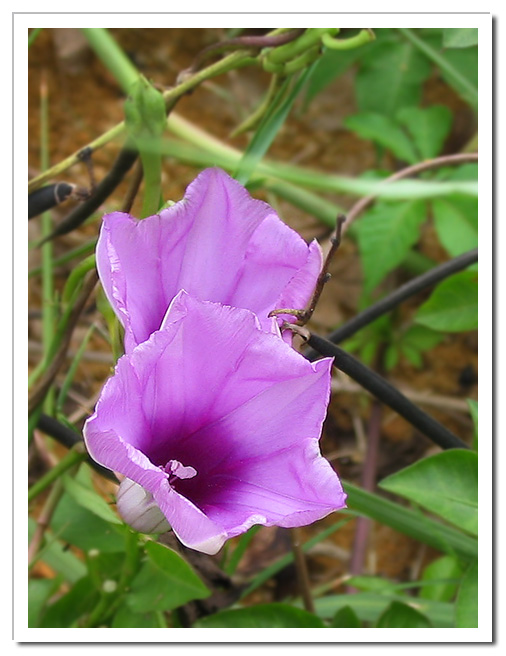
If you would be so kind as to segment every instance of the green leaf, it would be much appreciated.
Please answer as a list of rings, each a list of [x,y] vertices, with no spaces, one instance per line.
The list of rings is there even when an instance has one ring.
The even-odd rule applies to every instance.
[[[120,525],[123,523],[114,512],[104,499],[98,495],[96,491],[84,486],[68,475],[63,476],[64,487],[68,494],[81,506],[107,522]]]
[[[123,603],[114,616],[111,623],[111,628],[158,628],[160,627],[156,613],[152,612],[145,612],[135,613],[128,607],[126,603]]]
[[[391,344],[386,348],[384,356],[384,365],[386,370],[389,371],[393,369],[397,365],[399,358],[399,350],[395,344]]]
[[[83,562],[76,557],[73,553],[65,548],[66,546],[53,535],[50,531],[45,531],[45,544],[39,552],[37,556],[37,560],[41,560],[49,565],[52,569],[63,577],[65,581],[72,583],[76,582],[86,574],[86,568]],[[31,518],[29,518],[29,539],[31,539],[36,527],[36,522]]]
[[[63,596],[51,605],[43,616],[40,626],[43,628],[71,628],[76,627],[79,619],[92,610],[98,601],[99,595],[90,577],[86,576],[81,579]]]
[[[415,502],[427,510],[443,518],[450,523],[477,536],[478,524],[478,490],[477,486],[478,466],[477,454],[471,450],[459,449],[452,449],[423,459],[384,479],[380,484],[381,488]]]
[[[432,628],[431,622],[421,613],[405,603],[394,601],[380,617],[376,625],[377,628]]]
[[[337,611],[332,620],[329,627],[336,628],[361,628],[361,622],[354,610],[349,606],[344,606]]]
[[[282,603],[271,603],[269,604],[262,604],[245,608],[223,611],[197,621],[194,627],[203,628],[320,628],[325,628],[325,624],[316,616],[304,610]]]
[[[478,28],[443,28],[443,48],[466,48],[472,46],[478,45]]]
[[[382,593],[380,592],[391,593],[397,591],[397,584],[385,578],[376,576],[368,576],[362,575],[360,576],[353,576],[346,580],[346,585],[353,587],[365,592],[371,592]]]
[[[446,555],[435,560],[425,567],[422,576],[422,581],[427,582],[434,581],[434,584],[421,587],[419,594],[420,598],[436,600],[437,601],[450,601],[454,598],[457,588],[457,584],[449,582],[435,582],[447,579],[459,579],[462,575],[462,569],[458,560],[454,556]]]
[[[431,66],[422,54],[410,43],[399,40],[397,34],[391,36],[383,30],[375,30],[377,41],[370,46],[360,63],[360,68],[356,76],[355,83],[357,102],[360,111],[370,111],[382,113],[391,116],[399,109],[404,106],[417,106],[421,98],[422,84],[430,76]]]
[[[414,367],[421,368],[423,365],[423,360],[421,352],[432,348],[442,341],[443,334],[420,325],[413,325],[406,330],[400,337],[397,343],[403,354]]]
[[[397,120],[406,128],[413,139],[418,152],[421,159],[430,159],[439,155],[442,150],[445,140],[450,132],[452,121],[452,114],[448,107],[440,105],[435,105],[428,108],[410,107],[403,107],[396,115]]]
[[[478,627],[478,561],[476,560],[468,569],[463,578],[458,594],[456,608],[456,626],[459,628],[474,628]]]
[[[343,122],[346,127],[365,139],[371,140],[391,151],[398,159],[411,163],[415,163],[419,158],[410,140],[396,122],[388,116],[377,113],[368,112],[364,112],[347,117]]]
[[[478,284],[477,273],[473,271],[464,271],[450,277],[439,284],[434,290],[428,301],[421,306],[415,316],[415,321],[432,329],[451,332],[467,331],[477,329],[478,325]]]
[[[377,622],[380,616],[392,602],[399,602],[403,605],[406,601],[406,596],[385,593],[359,592],[352,595],[347,594],[337,595],[328,595],[314,600],[317,615],[326,619],[332,619],[341,608],[348,606],[353,610],[361,621],[370,622]],[[454,627],[454,608],[453,604],[429,600],[423,600],[414,597],[411,605],[417,611],[426,616],[434,627]]]
[[[382,281],[385,275],[397,267],[403,260],[410,249],[419,239],[419,230],[426,217],[425,204],[421,201],[411,201],[403,203],[394,203],[378,202],[370,211],[363,215],[358,225],[358,239],[365,279],[364,284],[364,292],[369,293]]]
[[[441,75],[461,96],[467,102],[477,111],[478,101],[478,69],[477,46],[471,48],[441,51],[438,47],[433,44],[433,38],[426,38],[417,31],[406,28],[398,28],[399,32],[415,47],[437,66]]]
[[[411,325],[408,329],[402,336],[401,340],[403,345],[409,345],[420,350],[428,350],[433,348],[441,342],[444,336],[439,332],[435,331],[420,325]]]
[[[119,552],[124,550],[124,538],[121,532],[122,527],[105,521],[87,509],[78,504],[67,492],[60,501],[51,521],[51,528],[59,538],[86,551],[93,549],[106,552]]]
[[[209,596],[210,592],[186,561],[174,551],[160,544],[149,541],[146,545],[147,559],[132,582],[130,592],[127,598],[127,603],[131,611],[138,613],[170,610],[195,599],[201,599]]]
[[[432,204],[434,219],[434,224],[440,241],[449,254],[454,257],[477,247],[478,241],[478,213],[477,200],[469,198],[462,202],[463,198],[455,199],[448,197],[433,200]]]
[[[346,481],[342,483],[348,496],[347,503],[349,509],[388,526],[401,533],[445,553],[457,555],[466,561],[473,560],[477,557],[478,550],[477,539],[459,530],[441,523],[423,514],[421,510],[408,508],[378,495],[370,493]]]
[[[242,184],[246,184],[257,165],[267,152],[289,114],[295,100],[304,86],[313,74],[315,67],[315,63],[304,71],[299,77],[285,97],[288,81],[282,86],[271,107],[265,115],[238,164],[234,177]]]
[[[474,427],[473,436],[473,449],[477,451],[478,445],[478,402],[471,399],[467,399]]]
[[[39,626],[40,618],[46,603],[50,596],[56,592],[60,584],[61,579],[30,579],[28,583],[28,628],[34,628]]]

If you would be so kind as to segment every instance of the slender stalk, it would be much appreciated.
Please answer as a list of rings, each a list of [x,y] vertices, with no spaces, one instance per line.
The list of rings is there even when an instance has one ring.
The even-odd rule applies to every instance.
[[[373,492],[376,486],[376,476],[380,437],[382,408],[380,404],[376,401],[372,405],[369,423],[366,455],[363,468],[361,485],[364,490]],[[371,524],[371,519],[361,516],[356,519],[356,526],[349,571],[350,575],[358,575],[362,573],[366,557]],[[358,591],[355,588],[350,587],[347,591],[353,593]]]
[[[383,181],[385,183],[391,183],[426,171],[448,166],[477,162],[478,160],[478,153],[475,152],[471,153],[461,153],[442,156],[414,164],[400,170],[390,176]],[[373,204],[378,196],[370,195],[360,199],[357,203],[356,202],[347,213],[346,221],[343,227],[343,231],[346,231],[357,217],[366,209]]]
[[[71,338],[74,329],[81,313],[86,303],[98,280],[97,272],[94,270],[84,282],[83,287],[74,305],[69,306],[69,313],[61,328],[61,336],[59,330],[57,336],[59,337],[58,346],[55,351],[54,356],[34,387],[29,398],[29,413],[33,412],[44,399],[58,371],[64,360]]]
[[[58,479],[55,483],[42,509],[37,521],[37,526],[29,545],[28,550],[28,562],[30,567],[34,562],[43,540],[45,532],[51,520],[53,514],[63,494],[64,490],[62,479]]]
[[[476,111],[478,104],[478,91],[470,81],[464,76],[442,55],[438,52],[429,44],[418,37],[411,29],[405,28],[397,28],[404,36],[409,41],[416,47],[442,71],[457,82],[459,88],[463,90],[468,100]]]
[[[64,473],[69,469],[75,465],[86,459],[86,451],[83,443],[79,444],[76,444],[62,459],[59,463],[36,482],[28,491],[28,501],[30,502],[54,482]]]
[[[81,30],[91,46],[102,62],[109,70],[120,85],[125,93],[128,93],[131,87],[139,78],[139,73],[135,67],[124,53],[108,30],[104,28],[82,28]]]
[[[54,323],[55,319],[54,306],[53,253],[52,243],[48,243],[41,249],[42,271],[42,343],[44,356],[47,356],[53,337]],[[41,126],[40,130],[41,152],[41,171],[49,169],[49,118],[48,89],[45,75],[43,75],[40,88],[40,106]],[[41,221],[41,233],[43,238],[50,234],[52,230],[51,212],[47,211],[42,214]],[[52,402],[51,396],[45,400],[47,411]]]
[[[304,553],[301,547],[301,538],[300,529],[296,528],[289,529],[289,530],[294,558],[300,592],[303,600],[305,609],[309,612],[314,613],[315,609],[310,586],[310,582]]]

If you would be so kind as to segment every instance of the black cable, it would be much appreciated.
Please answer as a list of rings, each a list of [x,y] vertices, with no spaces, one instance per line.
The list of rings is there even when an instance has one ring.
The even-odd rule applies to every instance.
[[[42,187],[28,195],[28,219],[33,218],[52,208],[61,203],[70,197],[75,187],[76,186],[65,182],[59,182]]]
[[[36,426],[42,431],[70,450],[74,445],[83,441],[82,436],[78,433],[60,422],[54,418],[48,415],[42,413],[39,418]],[[98,464],[92,458],[88,456],[88,462],[97,472],[106,478],[118,484],[119,482],[114,473],[110,470]]]
[[[405,300],[422,290],[437,283],[453,274],[466,268],[478,260],[478,249],[474,249],[433,268],[429,271],[411,280],[363,311],[328,335],[326,339],[330,342],[337,344],[347,339],[364,327],[392,309]],[[304,356],[311,361],[318,359],[318,352],[310,349],[304,352]]]
[[[443,449],[458,448],[469,448],[464,442],[445,427],[410,401],[398,390],[383,378],[339,347],[318,335],[311,334],[307,343],[321,355],[334,357],[334,366],[349,376],[383,403],[391,408]]]

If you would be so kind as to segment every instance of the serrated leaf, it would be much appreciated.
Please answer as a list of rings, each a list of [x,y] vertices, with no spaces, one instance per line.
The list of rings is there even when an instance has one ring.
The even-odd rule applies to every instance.
[[[442,282],[436,287],[428,300],[419,308],[414,320],[418,323],[436,330],[451,332],[467,331],[477,329],[478,325],[478,283],[477,274],[472,271],[464,271],[450,277]]]
[[[66,474],[63,478],[63,482],[65,489],[72,498],[82,507],[88,510],[105,521],[114,524],[122,525],[122,522],[103,498],[99,496],[97,492],[82,485],[71,477]]]
[[[478,207],[477,200],[469,198],[464,200],[450,197],[436,199],[432,201],[434,224],[440,241],[449,254],[454,257],[477,247],[478,243]]]
[[[403,107],[396,115],[397,120],[406,128],[413,139],[416,147],[421,159],[429,159],[439,155],[443,147],[445,140],[450,132],[452,121],[452,112],[445,106],[439,105],[435,105],[427,108],[411,107]]]
[[[422,587],[419,594],[420,598],[429,599],[440,601],[451,601],[455,595],[458,585],[457,583],[445,582],[439,582],[445,579],[459,579],[462,575],[462,569],[458,560],[454,556],[446,555],[435,560],[425,567],[422,576],[422,581],[427,582],[434,581],[433,585],[427,585]]]
[[[170,610],[190,601],[207,597],[211,593],[186,561],[174,551],[160,544],[150,541],[146,545],[147,559],[132,582],[127,601],[130,610],[136,613]]]
[[[378,41],[369,48],[363,59],[355,80],[355,86],[358,106],[361,111],[370,111],[377,112],[392,116],[401,106],[417,106],[421,98],[422,84],[428,77],[431,71],[431,66],[424,56],[408,42],[399,40],[397,34],[384,36],[383,30],[374,30]]]
[[[316,616],[304,610],[282,603],[272,603],[270,604],[262,604],[245,608],[222,611],[197,621],[194,627],[203,628],[319,628],[325,628],[325,624]]]
[[[459,449],[452,449],[423,459],[386,478],[379,484],[381,488],[410,500],[454,525],[477,536],[478,526],[478,465],[477,454],[471,450]]]
[[[349,129],[365,139],[371,140],[391,151],[398,159],[410,163],[414,163],[419,159],[415,150],[410,140],[396,122],[388,116],[377,113],[368,112],[364,112],[350,116],[344,120],[344,125]]]
[[[478,28],[443,28],[443,48],[465,48],[477,45],[478,43]]]
[[[478,627],[478,561],[476,560],[469,568],[466,572],[462,581],[458,594],[456,606],[456,626],[459,628],[474,628]]]
[[[421,201],[410,201],[402,203],[377,203],[373,209],[363,215],[358,225],[358,236],[359,246],[362,258],[362,265],[365,279],[364,284],[364,293],[369,293],[382,281],[385,275],[397,267],[404,259],[410,249],[419,239],[419,230],[426,217],[425,204]]]
[[[380,617],[376,625],[377,628],[432,628],[432,624],[427,617],[407,604],[394,601]]]

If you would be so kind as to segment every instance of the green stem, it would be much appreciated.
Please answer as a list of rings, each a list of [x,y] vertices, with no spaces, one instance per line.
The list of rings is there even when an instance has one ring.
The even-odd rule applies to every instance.
[[[53,337],[54,325],[55,320],[54,303],[53,258],[53,244],[48,240],[41,249],[42,281],[42,335],[43,359],[47,357]],[[46,81],[44,78],[41,84],[40,108],[41,116],[41,131],[40,135],[41,145],[41,171],[49,169],[49,115],[48,92]],[[42,214],[41,221],[41,237],[43,238],[49,235],[53,230],[51,213],[47,211]],[[44,404],[46,412],[50,413],[53,400],[52,392],[46,398]]]
[[[76,291],[86,274],[87,273],[95,268],[96,264],[96,257],[94,252],[81,261],[72,271],[68,278],[62,293],[62,301],[69,304],[73,296],[75,296]]]
[[[119,46],[114,38],[106,28],[82,28],[82,31],[88,42],[102,62],[109,70],[120,85],[125,93],[128,94],[131,87],[139,78],[140,74]]]
[[[95,251],[97,240],[98,239],[94,238],[90,241],[86,242],[86,243],[66,252],[59,257],[53,259],[53,268],[61,266],[76,258],[90,254]],[[29,271],[28,277],[30,278],[41,274],[43,268],[37,267]]]
[[[257,63],[257,58],[251,56],[246,52],[234,52],[221,60],[189,76],[174,87],[164,92],[163,96],[166,104],[178,99],[206,80],[223,74],[232,70]],[[80,161],[81,148],[70,156],[47,171],[29,181],[28,188],[29,193],[38,189],[48,181],[60,175],[65,171]],[[85,146],[85,148],[95,151],[124,134],[125,128],[125,122],[123,121]],[[277,34],[280,30],[275,30],[270,34]]]
[[[323,35],[327,34],[334,35],[339,32],[339,28],[308,28],[304,34],[294,41],[284,45],[276,47],[268,52],[265,58],[265,62],[269,67],[269,64],[284,64],[292,60],[306,51],[319,44]]]
[[[35,498],[55,481],[65,472],[72,467],[80,462],[85,460],[87,456],[85,449],[84,444],[76,444],[62,459],[58,464],[37,481],[28,491],[28,501],[30,502]]]
[[[140,153],[143,171],[144,183],[144,187],[143,202],[141,212],[141,218],[151,216],[157,213],[162,203],[161,194],[162,158],[160,153],[142,149]]]
[[[369,29],[363,29],[356,35],[347,39],[334,39],[328,32],[322,36],[322,42],[325,47],[335,50],[347,50],[359,47],[374,40],[375,36],[373,31]]]

